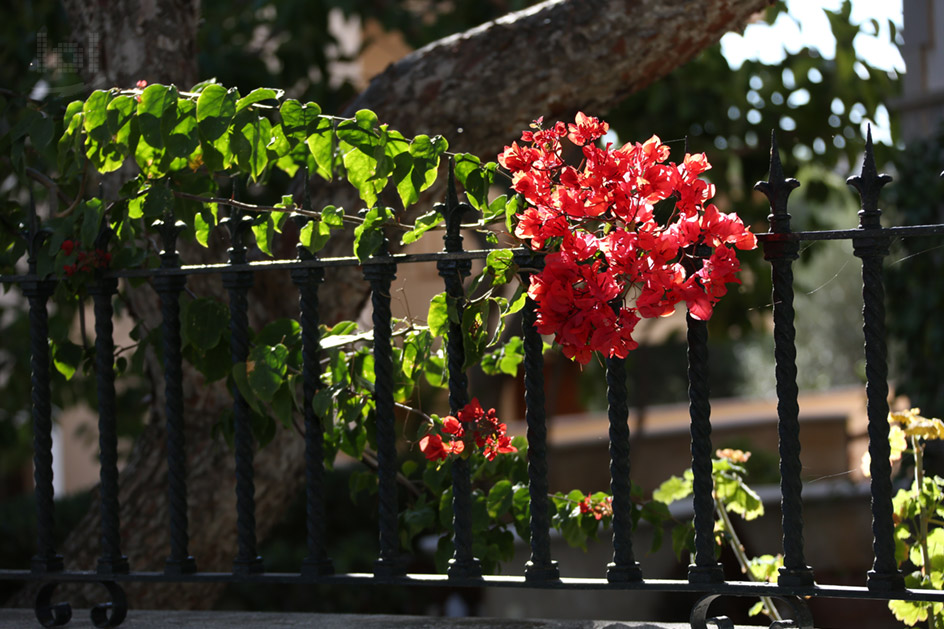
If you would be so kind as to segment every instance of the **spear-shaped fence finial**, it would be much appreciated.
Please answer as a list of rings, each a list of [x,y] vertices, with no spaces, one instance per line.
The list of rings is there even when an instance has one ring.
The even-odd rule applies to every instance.
[[[878,198],[882,187],[893,179],[887,174],[878,174],[875,161],[871,130],[871,124],[867,128],[867,135],[863,165],[860,175],[854,176],[847,179],[847,184],[855,188],[859,194],[861,201],[861,208],[858,214],[860,219],[859,224],[859,229],[873,229],[881,227],[880,219],[881,211],[878,207]]]
[[[796,179],[785,177],[776,140],[775,130],[771,130],[771,141],[769,175],[768,181],[758,181],[753,188],[766,196],[771,207],[771,212],[768,217],[771,232],[780,233],[789,232],[791,215],[787,212],[788,197],[790,193],[801,184]]]

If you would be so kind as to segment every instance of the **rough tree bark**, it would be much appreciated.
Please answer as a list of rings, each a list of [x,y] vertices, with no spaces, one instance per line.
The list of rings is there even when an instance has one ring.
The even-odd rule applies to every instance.
[[[566,117],[579,110],[602,114],[627,95],[652,83],[718,40],[725,32],[742,27],[768,0],[606,0],[589,4],[580,0],[552,0],[419,49],[377,76],[349,109],[371,108],[385,122],[409,136],[422,132],[446,135],[452,149],[492,158],[537,116]],[[70,0],[66,1],[76,29],[97,29],[108,34],[103,67],[108,84],[128,85],[140,78],[190,85],[195,77],[194,43],[197,3],[169,0],[142,1],[138,11],[103,9]],[[208,390],[193,377],[185,383],[191,537],[191,550],[201,570],[230,570],[235,552],[235,499],[232,452],[210,430],[221,409],[230,403],[225,392]],[[138,442],[122,475],[120,488],[122,547],[135,569],[161,569],[168,551],[162,380],[156,375],[153,420]],[[281,430],[274,441],[256,453],[257,527],[263,539],[303,483],[302,440],[291,431]],[[214,586],[154,586],[129,588],[130,605],[146,608],[200,608],[212,605]],[[355,269],[346,275],[329,274],[328,281],[343,285],[345,290],[322,289],[323,321],[356,318],[368,289]],[[98,551],[98,508],[94,507],[61,549],[69,568],[93,568]],[[286,312],[285,293],[271,284],[260,286],[251,303],[255,321],[267,321]],[[136,315],[156,325],[158,311],[153,294],[134,296]],[[330,243],[328,254],[349,254],[349,242]],[[94,589],[71,599],[80,605],[99,596]],[[222,294],[219,285],[195,287],[191,278],[191,289]],[[23,594],[13,604],[32,606],[30,594]],[[317,194],[337,204],[331,190]],[[158,33],[157,37],[142,37],[142,32]],[[223,242],[210,255],[219,255]]]

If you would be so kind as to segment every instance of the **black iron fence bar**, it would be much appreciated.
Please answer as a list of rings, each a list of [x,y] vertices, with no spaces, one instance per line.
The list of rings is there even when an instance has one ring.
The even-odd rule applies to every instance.
[[[632,544],[632,513],[630,469],[630,441],[626,362],[625,358],[610,357],[606,361],[606,373],[609,431],[610,477],[613,516],[612,525],[613,561],[608,564],[606,574],[608,581],[634,581],[642,579],[642,572],[635,559]],[[621,304],[617,301],[612,307],[618,313]]]
[[[165,563],[165,571],[171,574],[196,572],[195,560],[188,552],[189,539],[187,505],[186,454],[184,430],[184,415],[180,312],[179,297],[186,284],[186,276],[167,275],[154,278],[154,286],[161,301],[164,367],[169,523],[170,553]],[[164,218],[159,227],[163,242],[160,265],[164,268],[175,268],[179,266],[179,256],[176,251],[176,239],[184,224],[176,223],[169,215]]]
[[[233,565],[233,573],[243,575],[261,573],[264,569],[262,558],[258,555],[255,520],[254,473],[253,467],[254,449],[249,405],[234,382],[232,386],[235,465],[237,505],[237,553]],[[254,273],[232,269],[222,274],[222,284],[229,294],[231,359],[233,364],[247,361],[249,352],[248,292],[254,281]],[[239,210],[235,208],[229,217],[224,221],[231,235],[230,262],[233,266],[244,264],[246,259],[245,233],[250,227],[252,219]]]
[[[30,198],[28,230],[26,236],[29,255],[28,262],[32,279],[23,283],[23,292],[28,301],[31,361],[31,397],[34,449],[33,455],[35,494],[37,517],[37,553],[31,560],[31,570],[36,573],[56,572],[63,570],[63,558],[56,552],[53,535],[54,523],[54,501],[51,410],[49,333],[47,304],[55,289],[56,280],[39,280],[35,277],[36,269],[36,253],[45,241],[45,233],[39,231],[31,190]]]
[[[521,319],[524,360],[525,409],[527,426],[530,515],[529,523],[531,556],[525,567],[525,579],[537,583],[561,578],[557,561],[551,559],[549,530],[550,522],[548,491],[547,434],[544,383],[543,341],[536,328],[536,304],[530,297],[526,297]],[[533,256],[528,252],[520,251],[515,254],[515,263],[522,268],[540,269],[543,264],[543,257]],[[520,274],[525,287],[529,286],[531,272],[525,271]]]
[[[32,569],[36,572],[55,572],[63,569],[63,559],[55,550],[53,535],[54,523],[54,503],[51,406],[50,397],[50,356],[48,338],[48,320],[47,303],[56,283],[48,281],[26,282],[22,288],[29,302],[31,360],[31,389],[34,453],[33,459],[36,507],[37,511],[37,553],[32,559]]]
[[[869,130],[861,174],[846,181],[857,190],[861,199],[859,218],[860,237],[853,239],[854,255],[862,259],[863,297],[863,328],[865,340],[867,405],[872,501],[874,564],[868,575],[868,587],[873,590],[884,591],[904,588],[904,580],[895,559],[894,526],[893,517],[888,414],[888,372],[885,333],[884,288],[882,277],[883,258],[888,254],[889,239],[881,231],[878,199],[881,188],[891,180],[890,176],[876,173],[871,134]]]
[[[304,418],[306,499],[306,535],[307,555],[302,564],[301,574],[314,576],[334,573],[333,563],[327,554],[325,527],[326,519],[324,489],[324,425],[321,418],[315,414],[312,401],[320,387],[320,372],[319,304],[318,287],[324,280],[324,270],[319,268],[292,269],[291,276],[299,292],[300,320],[302,344],[302,386],[304,405],[303,414]],[[310,259],[313,255],[300,243],[296,249],[299,260]],[[301,229],[311,218],[296,215],[295,219]]]
[[[464,279],[471,274],[471,260],[445,258],[437,261],[437,269],[444,282],[447,298],[456,304],[457,320],[450,322],[446,344],[449,402],[451,414],[457,417],[459,412],[468,402],[468,379],[464,369],[465,355],[461,322],[465,311]],[[480,561],[473,556],[472,509],[470,470],[468,461],[461,457],[454,460],[452,466],[454,553],[446,573],[452,578],[476,578],[482,575]],[[446,205],[443,209],[446,222],[446,231],[444,235],[444,252],[454,254],[462,251],[462,237],[460,233],[461,214],[472,209],[467,204],[458,202],[455,185],[453,164],[450,160]],[[462,422],[466,434],[475,428],[470,422]]]
[[[802,493],[799,429],[799,413],[796,358],[794,295],[792,263],[798,257],[799,241],[765,240],[763,246],[765,259],[772,264],[772,290],[775,354],[775,360],[782,504],[782,524],[784,563],[779,572],[779,581],[782,585],[811,586],[814,581],[813,570],[806,564],[803,545]],[[755,188],[767,196],[772,211],[768,217],[771,233],[785,234],[790,232],[790,215],[787,210],[788,197],[791,191],[800,185],[795,179],[784,176],[775,137],[772,132],[769,182],[757,182]]]
[[[398,517],[396,441],[393,389],[394,384],[392,346],[391,284],[394,279],[397,268],[392,262],[385,264],[364,266],[364,275],[371,287],[374,369],[375,373],[374,394],[377,437],[378,487],[378,516],[380,555],[375,564],[375,575],[387,577],[406,574],[406,562],[400,551],[398,528]],[[388,258],[385,240],[377,258],[381,259]]]
[[[116,419],[113,328],[113,309],[112,300],[117,292],[117,278],[99,278],[88,287],[94,303],[95,333],[95,365],[99,418],[101,529],[102,554],[98,562],[97,572],[101,574],[122,574],[129,571],[128,560],[120,551]],[[103,240],[107,240],[107,229],[96,243],[97,248],[105,249]]]
[[[710,411],[708,372],[708,337],[707,322],[695,319],[687,312],[688,383],[693,483],[693,494],[695,546],[694,561],[689,567],[688,580],[694,583],[710,583],[724,580],[723,571],[714,554],[714,511]],[[700,258],[710,256],[710,248],[704,245],[696,245],[691,253],[693,257]]]

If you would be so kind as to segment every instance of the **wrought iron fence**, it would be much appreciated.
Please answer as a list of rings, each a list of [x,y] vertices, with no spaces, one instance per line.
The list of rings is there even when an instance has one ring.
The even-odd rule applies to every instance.
[[[36,276],[34,263],[26,275],[0,277],[0,281],[19,285],[29,304],[30,316],[35,493],[38,525],[37,550],[29,569],[0,569],[0,579],[41,582],[34,610],[42,626],[65,625],[73,614],[68,603],[53,603],[54,588],[64,582],[99,582],[108,590],[112,600],[91,610],[95,626],[116,627],[126,618],[127,602],[121,585],[128,582],[227,582],[323,584],[487,587],[694,592],[702,595],[690,614],[692,628],[707,628],[710,602],[725,596],[765,596],[783,600],[793,610],[793,620],[774,622],[771,627],[812,627],[814,622],[804,599],[814,597],[944,602],[944,592],[907,589],[895,558],[888,434],[887,367],[882,266],[892,237],[944,235],[944,225],[881,227],[878,194],[889,178],[877,173],[869,136],[861,175],[848,179],[860,194],[859,226],[848,230],[791,232],[787,198],[798,182],[784,176],[776,145],[772,145],[769,180],[755,186],[770,200],[769,232],[758,236],[772,271],[784,563],[777,584],[726,580],[715,554],[706,322],[687,317],[688,366],[694,506],[695,551],[686,580],[648,579],[634,557],[630,491],[631,470],[625,361],[607,359],[613,560],[605,568],[605,578],[564,578],[551,555],[542,341],[535,327],[535,305],[528,299],[522,317],[530,506],[530,557],[521,576],[484,576],[474,553],[468,464],[460,458],[452,466],[454,553],[447,574],[408,574],[399,543],[391,331],[390,285],[400,265],[435,262],[448,294],[460,297],[473,260],[485,258],[487,251],[463,251],[457,221],[462,209],[454,193],[448,195],[445,249],[437,254],[379,254],[361,264],[356,258],[319,259],[300,247],[297,259],[248,263],[243,238],[249,219],[237,210],[228,221],[233,243],[226,265],[183,266],[175,247],[177,228],[170,222],[162,226],[161,268],[108,272],[92,284],[100,439],[101,553],[97,566],[84,571],[66,570],[52,538],[54,516],[47,304],[57,281]],[[255,523],[253,445],[247,400],[233,387],[238,542],[232,572],[199,572],[189,550],[179,298],[188,275],[219,274],[229,297],[232,361],[245,361],[250,347],[246,297],[257,272],[288,269],[299,294],[303,352],[303,398],[310,401],[319,387],[319,289],[326,267],[361,265],[372,290],[380,550],[373,574],[336,574],[326,549],[325,530],[323,431],[311,403],[304,404],[307,555],[296,573],[266,573],[258,553]],[[793,272],[801,241],[850,240],[862,264],[869,448],[872,464],[873,565],[865,587],[818,584],[804,554]],[[133,571],[119,544],[118,485],[112,300],[121,277],[150,277],[161,301],[167,432],[167,471],[170,518],[167,527],[170,553],[163,572]],[[447,338],[449,404],[453,414],[468,401],[461,329],[453,322]],[[525,281],[542,260],[526,250],[514,251]],[[34,217],[30,231],[31,245],[39,233]]]

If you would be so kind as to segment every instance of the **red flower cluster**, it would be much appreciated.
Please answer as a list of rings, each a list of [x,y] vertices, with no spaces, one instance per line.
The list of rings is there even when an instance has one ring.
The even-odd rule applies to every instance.
[[[95,269],[103,269],[107,268],[111,260],[111,254],[101,249],[97,248],[92,251],[87,251],[77,250],[75,241],[68,239],[62,242],[60,249],[68,258],[76,252],[76,259],[75,264],[68,264],[64,265],[63,270],[68,277],[72,277],[75,273],[86,272],[90,272]]]
[[[446,460],[450,454],[460,455],[474,444],[489,461],[493,460],[498,454],[516,452],[516,448],[511,445],[511,438],[506,435],[507,426],[498,420],[495,409],[483,410],[477,398],[473,398],[471,402],[466,405],[457,413],[459,418],[448,416],[444,418],[441,427],[443,435],[429,433],[419,440],[419,447],[429,461]]]
[[[644,143],[627,144],[618,149],[597,147],[594,143],[608,131],[607,123],[578,112],[574,125],[559,122],[546,130],[539,119],[498,157],[498,162],[512,174],[512,188],[523,196],[529,206],[517,216],[516,236],[529,242],[531,249],[548,251],[542,273],[532,275],[528,294],[538,305],[537,329],[543,334],[553,334],[567,356],[585,364],[594,351],[622,358],[638,346],[631,336],[638,319],[671,315],[679,302],[685,302],[694,319],[708,320],[714,305],[726,292],[726,283],[736,282],[739,265],[734,249],[755,249],[757,240],[736,215],[723,213],[709,201],[714,195],[714,186],[698,177],[711,167],[704,154],[686,154],[681,164],[667,162],[670,149],[654,136]],[[582,149],[583,161],[577,169],[563,162],[561,141],[564,137]],[[654,217],[654,204],[674,198],[674,210],[664,225]],[[706,245],[713,250],[707,258],[695,257],[695,246]]]
[[[612,504],[612,496],[608,496],[602,500],[594,502],[591,495],[587,494],[585,498],[578,503],[578,506],[581,514],[592,513],[597,520],[613,515]]]

